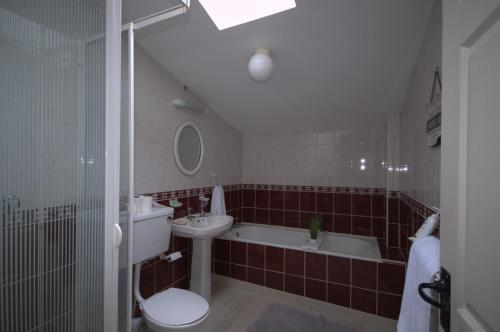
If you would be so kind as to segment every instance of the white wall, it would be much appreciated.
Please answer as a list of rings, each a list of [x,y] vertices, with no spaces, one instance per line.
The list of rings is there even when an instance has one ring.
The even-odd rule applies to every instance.
[[[385,172],[382,166],[386,154],[385,127],[346,129],[333,129],[328,131],[281,133],[261,135],[249,135],[243,137],[242,182],[256,184],[278,184],[326,186],[365,187],[385,187]],[[362,158],[366,159],[366,169],[362,171],[359,164]]]
[[[408,193],[418,200],[430,206],[439,206],[440,180],[440,169],[441,147],[427,147],[426,142],[426,105],[430,99],[434,71],[438,65],[441,69],[442,55],[442,0],[436,0],[433,7],[428,26],[411,78],[401,113],[400,138],[400,166],[408,165],[408,171],[399,173],[400,190]]]
[[[199,114],[194,112],[178,110],[171,105],[172,98],[184,97],[195,98],[184,92],[183,85],[174,78],[154,60],[141,49],[136,46],[135,76],[136,91],[135,146],[135,193],[145,193],[212,186],[211,172],[219,173],[223,184],[238,184],[241,179],[241,134],[215,113]],[[186,176],[178,170],[173,157],[173,142],[176,129],[180,124],[187,121],[192,121],[197,125],[202,133],[205,145],[205,157],[199,172],[193,176]]]

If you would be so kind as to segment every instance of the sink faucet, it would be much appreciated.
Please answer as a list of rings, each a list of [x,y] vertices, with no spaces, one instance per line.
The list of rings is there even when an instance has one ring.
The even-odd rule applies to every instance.
[[[189,220],[191,220],[195,217],[192,215],[193,209],[190,207],[188,207],[187,210],[187,219]]]
[[[206,208],[208,204],[209,198],[204,196],[205,195],[200,195],[199,198],[200,216],[203,217],[205,216],[205,208]]]

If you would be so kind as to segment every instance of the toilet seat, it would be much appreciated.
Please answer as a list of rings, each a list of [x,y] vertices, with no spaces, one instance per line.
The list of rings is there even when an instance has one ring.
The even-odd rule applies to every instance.
[[[146,320],[158,327],[162,327],[174,329],[179,328],[184,328],[201,323],[208,315],[209,309],[209,304],[203,297],[193,292],[176,288],[170,288],[162,292],[156,294],[141,303],[141,309]]]

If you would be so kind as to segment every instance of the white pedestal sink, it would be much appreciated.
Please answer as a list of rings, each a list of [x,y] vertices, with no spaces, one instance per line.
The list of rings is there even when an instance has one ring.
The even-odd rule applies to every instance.
[[[211,249],[212,239],[221,235],[231,228],[233,221],[233,217],[226,215],[221,216],[208,216],[202,217],[198,216],[194,216],[191,221],[183,225],[173,223],[172,228],[174,235],[193,239],[193,247],[191,267],[191,281],[190,279],[191,290],[202,296],[210,303],[211,295]]]

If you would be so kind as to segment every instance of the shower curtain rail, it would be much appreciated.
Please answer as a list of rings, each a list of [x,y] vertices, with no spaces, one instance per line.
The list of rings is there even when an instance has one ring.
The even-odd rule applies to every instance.
[[[153,14],[144,17],[125,24],[122,27],[122,31],[126,31],[129,30],[130,24],[133,24],[134,30],[137,30],[165,20],[181,15],[186,14],[190,8],[190,0],[180,0],[181,4]]]

